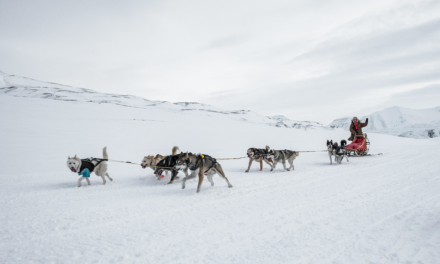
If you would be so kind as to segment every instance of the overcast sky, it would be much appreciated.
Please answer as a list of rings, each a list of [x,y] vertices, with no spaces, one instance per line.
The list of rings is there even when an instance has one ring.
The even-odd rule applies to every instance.
[[[156,100],[202,102],[230,110],[249,109],[267,115],[281,114],[295,120],[312,120],[326,124],[337,118],[347,116],[360,116],[395,105],[413,108],[428,108],[440,105],[440,1],[338,0],[276,1],[272,0],[194,1],[92,1],[37,1],[0,0],[0,71],[17,75],[110,93],[130,94]]]

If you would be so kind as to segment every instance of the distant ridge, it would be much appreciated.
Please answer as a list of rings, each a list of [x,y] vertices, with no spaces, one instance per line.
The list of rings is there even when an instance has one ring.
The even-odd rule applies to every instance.
[[[296,121],[285,118],[281,121],[278,117],[282,116],[268,117],[249,110],[225,110],[214,106],[196,102],[179,102],[173,103],[165,101],[149,100],[138,96],[102,93],[93,90],[54,83],[41,81],[25,77],[10,75],[0,71],[0,96],[8,96],[34,98],[72,102],[104,104],[113,104],[126,107],[144,108],[157,107],[164,111],[194,113],[213,116],[214,115],[226,116],[237,121],[242,122],[253,123],[284,128],[302,129],[306,130],[313,129],[324,129],[323,125],[317,122],[305,121]]]

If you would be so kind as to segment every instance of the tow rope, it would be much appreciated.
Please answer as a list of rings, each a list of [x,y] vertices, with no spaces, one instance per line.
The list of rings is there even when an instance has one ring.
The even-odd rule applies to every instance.
[[[124,161],[112,160],[108,159],[108,161],[114,162],[125,163],[135,165],[143,165],[141,164],[135,163],[128,161]],[[153,166],[149,166],[149,167],[164,168],[170,168],[170,169],[174,167],[167,167]]]
[[[297,152],[301,153],[308,152],[326,152],[329,150],[322,150],[320,151],[294,151]]]
[[[129,164],[136,165],[143,165],[141,164],[128,161],[123,161],[107,159],[109,160],[107,161],[116,162]],[[250,157],[239,157],[237,158],[216,158],[216,160],[234,160],[248,158]],[[321,151],[295,151],[298,152],[327,152],[327,150],[323,150]],[[161,168],[166,168],[171,169],[174,167],[168,167],[152,166],[148,166],[150,167]]]

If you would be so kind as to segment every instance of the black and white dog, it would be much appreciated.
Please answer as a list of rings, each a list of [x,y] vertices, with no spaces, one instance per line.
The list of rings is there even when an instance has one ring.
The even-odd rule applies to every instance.
[[[335,156],[335,162],[338,162],[336,163],[341,164],[344,157],[345,156],[347,160],[347,162],[349,162],[346,150],[346,144],[347,144],[346,140],[341,140],[341,145],[339,146],[337,142],[332,143],[334,142],[331,140],[327,140],[327,148],[330,161],[330,165],[332,165],[332,156]]]
[[[179,155],[170,155],[165,157],[155,165],[156,168],[154,172],[158,180],[162,179],[162,175],[163,171],[171,171],[172,175],[170,180],[167,184],[172,184],[176,177],[178,173],[178,170],[173,167],[176,165],[176,161],[179,159]],[[183,170],[186,176],[188,176],[188,174],[187,169]]]

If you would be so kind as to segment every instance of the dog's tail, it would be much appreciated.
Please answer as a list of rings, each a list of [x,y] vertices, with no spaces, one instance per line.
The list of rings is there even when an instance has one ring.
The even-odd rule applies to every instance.
[[[172,155],[176,155],[178,150],[180,150],[178,146],[174,146],[172,149]]]
[[[107,148],[108,147],[104,147],[103,152],[103,157],[104,159],[108,159]]]
[[[270,149],[270,147],[268,146],[266,146],[266,150],[269,151]]]
[[[341,140],[341,145],[342,147],[346,145],[347,143],[347,141],[345,140]]]

